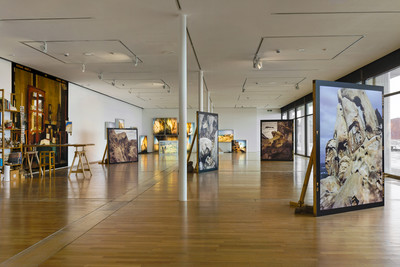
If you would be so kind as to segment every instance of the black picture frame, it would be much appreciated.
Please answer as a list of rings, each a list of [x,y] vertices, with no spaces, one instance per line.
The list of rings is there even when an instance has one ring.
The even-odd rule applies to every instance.
[[[137,128],[123,128],[125,129],[117,128],[107,128],[107,136],[108,158],[108,163],[111,164],[119,163],[138,162],[138,132]],[[114,153],[118,150],[126,153],[120,154],[122,153]]]
[[[314,80],[314,99],[314,149],[315,153],[314,168],[314,216],[320,216],[375,207],[384,206],[384,168],[383,159],[384,155],[383,108],[383,87],[360,84]],[[357,175],[362,173],[356,168],[358,164],[371,170],[369,162],[376,166],[372,167],[380,170],[380,176],[376,176],[378,172],[370,172],[368,178],[373,177],[373,181],[377,181],[375,188],[381,188],[369,199],[379,199],[375,202],[368,199],[359,199],[359,192],[364,190],[364,184],[369,184],[369,180],[356,180]],[[366,138],[362,139],[363,132],[374,136],[367,139],[381,147],[381,150],[370,150],[365,147]],[[372,162],[356,155],[363,154],[368,157],[362,150],[364,149],[368,152],[373,151],[376,160]],[[350,125],[349,115],[343,113],[350,114],[348,101],[352,101],[353,107],[358,115],[354,117]],[[327,183],[332,180],[339,184],[338,193],[333,190],[327,190]],[[369,121],[372,117],[371,113],[375,114],[377,125],[371,128]],[[363,118],[365,126],[359,123],[361,116],[368,112],[369,119]],[[334,130],[330,138],[329,134],[333,123],[329,119],[335,117]],[[354,193],[353,197],[346,193],[349,188]],[[331,199],[336,194],[333,203],[326,201]],[[346,131],[338,131],[338,129],[346,129]],[[336,91],[337,97],[332,97]],[[375,109],[372,113],[370,106]],[[345,156],[349,159],[346,163]],[[332,189],[338,186],[331,186]],[[368,100],[364,96],[364,92]],[[344,153],[352,153],[348,155]]]
[[[197,149],[199,173],[204,172],[218,170],[219,164],[218,141],[218,114],[215,113],[201,112],[198,111],[196,116],[197,120],[196,122],[198,126],[197,129]],[[205,166],[210,164],[210,161],[212,166]]]

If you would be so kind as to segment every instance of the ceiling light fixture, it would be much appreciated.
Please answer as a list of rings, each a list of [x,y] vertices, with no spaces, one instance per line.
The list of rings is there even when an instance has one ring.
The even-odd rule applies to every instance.
[[[103,80],[103,73],[99,73],[101,74],[98,74],[98,78],[101,80]]]
[[[299,90],[299,86],[298,82],[295,86],[295,89],[298,90]]]
[[[115,86],[115,80],[112,80],[111,85],[114,86]]]
[[[138,65],[138,58],[139,57],[135,56],[135,59],[134,64],[136,68]]]
[[[43,43],[40,47],[41,51],[45,53],[47,53],[48,49],[48,46],[46,41],[43,41]]]
[[[82,64],[82,72],[84,73],[86,71],[86,67],[85,64]]]
[[[256,69],[260,70],[262,67],[262,62],[258,56],[256,55],[254,59],[253,60],[253,68]]]

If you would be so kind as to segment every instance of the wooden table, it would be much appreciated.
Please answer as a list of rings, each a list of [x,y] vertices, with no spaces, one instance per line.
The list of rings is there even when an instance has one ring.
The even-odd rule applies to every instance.
[[[29,144],[24,144],[23,147],[24,151],[24,155],[28,156],[27,153],[30,150],[36,151],[37,148],[42,147],[75,147],[75,152],[73,160],[71,165],[69,171],[68,177],[70,177],[71,173],[82,173],[84,177],[85,178],[86,178],[85,171],[89,171],[90,172],[90,176],[92,176],[91,168],[86,156],[85,149],[86,146],[94,146],[94,144],[51,144],[47,145]],[[74,165],[75,161],[78,157],[78,162],[75,170],[73,170]],[[31,178],[32,176],[32,171],[30,162],[28,159],[28,162],[30,170]],[[39,165],[40,167],[40,161],[39,163],[38,161]],[[87,165],[86,167],[84,166]]]

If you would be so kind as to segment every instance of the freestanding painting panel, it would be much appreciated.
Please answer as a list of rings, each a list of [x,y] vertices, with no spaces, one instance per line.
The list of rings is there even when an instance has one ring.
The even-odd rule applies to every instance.
[[[147,149],[148,143],[147,136],[145,135],[141,135],[139,138],[140,149],[140,153],[147,153]]]
[[[316,216],[384,205],[383,154],[383,144],[382,93],[384,87],[324,81],[314,81],[314,88],[315,126],[316,132],[314,141],[316,153],[316,158],[314,167],[316,179],[314,184],[316,195],[314,206]]]
[[[202,112],[197,112],[198,138],[198,145],[197,149],[198,153],[199,171],[200,172],[210,171],[219,169],[218,168],[218,114]]]
[[[172,141],[162,140],[164,141],[159,141],[159,155],[172,154],[177,154],[178,152],[178,141]]]
[[[247,141],[245,140],[233,140],[232,143],[232,151],[235,152],[239,152],[246,153]]]
[[[268,160],[293,161],[293,120],[261,120],[261,134],[260,132],[261,139],[261,160]]]
[[[138,162],[138,133],[136,128],[128,128],[124,129],[112,128],[108,128],[108,139],[107,137],[108,145],[108,160],[110,164],[117,163],[134,162]]]

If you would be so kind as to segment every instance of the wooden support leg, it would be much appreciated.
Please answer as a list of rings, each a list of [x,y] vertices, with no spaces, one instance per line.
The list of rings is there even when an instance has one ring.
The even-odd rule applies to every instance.
[[[85,151],[83,151],[83,155],[85,159],[86,163],[88,167],[89,168],[83,170],[88,170],[90,172],[90,176],[92,176],[92,173],[90,165],[86,155]]]
[[[77,151],[75,151],[75,152],[72,164],[71,164],[68,176],[70,179],[71,172],[72,174],[72,170],[74,166],[74,165],[77,155]]]
[[[34,154],[38,163],[39,169],[39,176],[43,175],[44,177],[44,173],[42,173],[41,163],[39,158],[38,153],[36,153]],[[32,159],[32,164],[33,162],[33,157]]]
[[[31,162],[30,154],[26,154],[26,158],[28,163],[29,170],[31,178],[33,178],[32,167],[32,165],[33,157]]]

